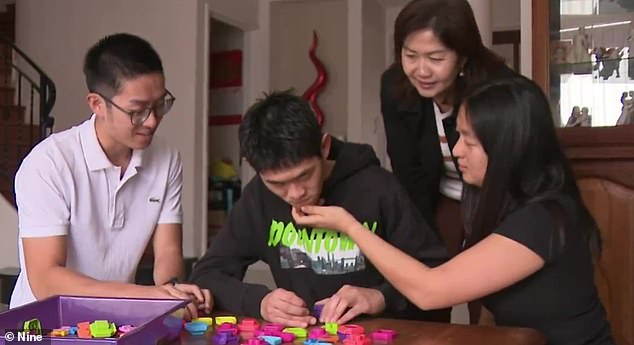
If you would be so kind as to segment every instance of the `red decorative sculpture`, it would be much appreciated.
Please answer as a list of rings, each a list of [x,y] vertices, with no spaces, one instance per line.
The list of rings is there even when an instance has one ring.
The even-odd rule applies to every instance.
[[[320,126],[323,126],[324,119],[324,115],[316,101],[319,93],[320,93],[327,81],[327,74],[324,66],[318,58],[315,53],[318,41],[317,33],[313,30],[313,40],[309,52],[309,56],[317,70],[317,75],[316,79],[313,83],[304,93],[302,97],[308,100],[314,112]]]

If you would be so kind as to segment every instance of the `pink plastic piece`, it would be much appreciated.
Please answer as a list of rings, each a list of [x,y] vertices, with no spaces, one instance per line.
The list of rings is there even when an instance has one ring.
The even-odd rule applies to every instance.
[[[260,327],[259,322],[258,324],[257,320],[250,318],[246,318],[248,319],[243,319],[237,326],[238,330],[241,332],[252,332],[259,329]]]
[[[315,339],[327,336],[328,334],[325,329],[321,328],[314,328],[309,331],[308,337],[311,338]]]
[[[119,327],[118,330],[119,331],[122,333],[126,333],[132,331],[135,327],[131,325],[123,325]]]
[[[342,333],[347,335],[354,334],[364,334],[365,330],[362,326],[353,324],[346,324],[348,325],[343,325],[339,326],[338,331],[338,333]]]
[[[286,332],[280,332],[279,336],[282,340],[283,343],[288,343],[293,342],[296,338],[295,334]]]
[[[238,333],[238,329],[236,326],[236,325],[229,323],[223,323],[217,326],[216,325],[216,329],[217,333],[224,333],[236,335]]]
[[[281,332],[284,328],[285,326],[281,324],[277,323],[267,323],[269,324],[265,324],[262,328],[263,331],[268,332],[274,331]]]
[[[371,340],[370,338],[365,336],[365,334],[351,334],[343,341],[344,345],[369,345],[371,344]]]
[[[374,341],[383,342],[392,342],[396,336],[396,331],[395,331],[391,329],[379,329],[371,334],[371,336]]]
[[[247,340],[245,344],[244,342],[242,345],[266,345],[266,343],[264,340],[257,338],[251,338]]]

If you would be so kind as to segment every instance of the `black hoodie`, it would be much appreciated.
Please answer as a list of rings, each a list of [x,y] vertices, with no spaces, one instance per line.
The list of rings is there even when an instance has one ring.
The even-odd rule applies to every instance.
[[[385,298],[387,308],[381,316],[442,321],[449,321],[448,309],[432,312],[423,312],[417,309],[393,288],[360,252],[358,247],[345,235],[331,230],[311,228],[295,224],[291,214],[291,206],[268,190],[259,176],[255,176],[246,186],[240,199],[232,210],[225,226],[212,241],[210,248],[195,266],[191,279],[193,283],[212,291],[218,309],[244,316],[260,317],[260,302],[270,291],[266,286],[241,282],[249,265],[259,260],[266,262],[270,267],[277,286],[295,293],[310,307],[315,301],[332,296],[345,284],[381,290]],[[330,175],[324,182],[322,193],[326,205],[341,205],[366,227],[401,250],[431,266],[436,266],[448,259],[442,242],[424,220],[394,176],[382,168],[371,146],[333,141],[330,157],[335,163]]]

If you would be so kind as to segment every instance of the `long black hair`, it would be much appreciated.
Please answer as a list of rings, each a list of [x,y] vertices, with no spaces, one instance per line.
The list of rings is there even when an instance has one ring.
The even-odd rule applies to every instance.
[[[548,101],[544,93],[532,80],[519,76],[488,81],[473,89],[463,102],[466,117],[488,157],[488,163],[482,187],[464,184],[462,203],[470,246],[490,234],[509,213],[521,206],[534,202],[542,202],[553,215],[559,226],[560,243],[565,243],[565,232],[575,230],[581,231],[595,253],[600,253],[601,240],[596,223],[583,203],[571,168],[557,137]],[[561,199],[567,197],[573,199],[576,210],[571,210]],[[575,229],[570,229],[573,219]]]

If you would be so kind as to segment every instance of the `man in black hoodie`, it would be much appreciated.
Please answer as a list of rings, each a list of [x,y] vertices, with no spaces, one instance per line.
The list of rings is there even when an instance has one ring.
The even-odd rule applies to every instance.
[[[411,304],[383,278],[348,237],[328,229],[308,228],[294,224],[290,208],[320,203],[341,206],[363,222],[366,227],[403,251],[431,266],[437,266],[448,258],[441,241],[424,220],[394,176],[382,168],[371,146],[341,142],[322,132],[309,105],[304,99],[284,91],[269,95],[252,106],[245,115],[239,129],[239,138],[242,154],[258,173],[248,184],[230,214],[225,226],[212,241],[210,248],[195,266],[191,281],[213,292],[218,309],[244,316],[258,317],[290,326],[305,327],[318,321],[309,314],[314,304],[323,304],[320,321],[344,323],[361,314],[449,322],[449,310],[421,311]],[[272,291],[263,285],[243,283],[242,279],[248,266],[259,259],[269,264],[278,289]]]

